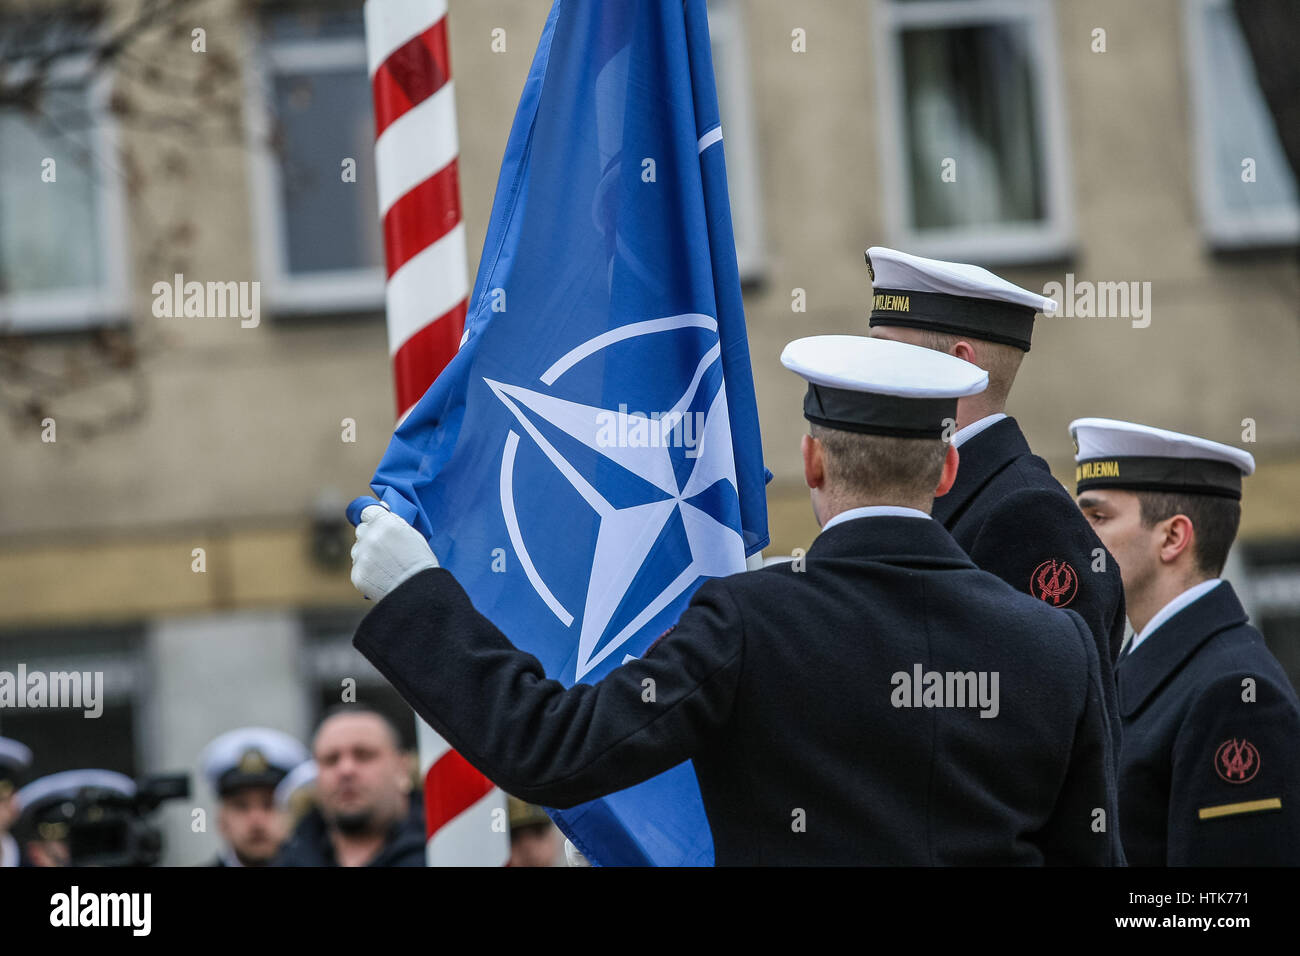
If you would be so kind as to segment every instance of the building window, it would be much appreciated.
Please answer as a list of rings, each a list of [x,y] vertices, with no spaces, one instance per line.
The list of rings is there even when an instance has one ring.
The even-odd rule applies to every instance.
[[[1190,79],[1197,194],[1203,229],[1212,247],[1229,249],[1271,245],[1290,245],[1300,241],[1300,206],[1296,181],[1278,139],[1275,123],[1257,83],[1252,58],[1229,0],[1190,0],[1184,11]]]
[[[362,14],[359,6],[345,9],[270,8],[260,19],[260,42],[250,89],[249,114],[254,209],[260,266],[269,302],[278,313],[381,310],[384,296],[382,241],[374,168],[374,126]],[[344,176],[344,162],[355,162],[355,182]]]
[[[762,209],[758,162],[759,153],[755,131],[747,43],[744,27],[744,11],[738,0],[709,0],[708,7],[711,47],[720,115],[724,137],[724,152],[739,273],[743,283],[760,280],[764,269],[764,253]]]
[[[1282,538],[1273,540],[1248,541],[1235,548],[1230,558],[1227,577],[1238,589],[1252,622],[1261,632],[1268,646],[1287,674],[1293,686],[1300,687],[1300,540],[1293,538]],[[1235,569],[1233,560],[1240,558]]]
[[[2,25],[14,32],[6,38],[2,84],[11,91],[36,78],[38,92],[30,108],[0,107],[0,227],[0,329],[27,332],[63,331],[123,321],[128,313],[121,169],[116,162],[115,131],[106,110],[111,84],[107,76],[94,74],[89,53],[64,55],[46,64],[44,58],[57,50],[85,50],[94,34],[72,17],[42,18],[30,26],[21,22]]]
[[[1065,143],[1065,122],[1053,8],[1047,0],[876,0],[875,36],[880,106],[878,130],[883,172],[886,228],[891,242],[917,254],[993,264],[1058,259],[1072,251],[1073,223]]]
[[[32,749],[35,758],[29,779],[64,770],[84,768],[103,768],[135,776],[141,772],[148,690],[147,668],[143,658],[141,629],[135,625],[111,628],[18,630],[0,633],[0,666],[16,683],[20,666],[31,684],[32,675],[39,674],[49,687],[53,674],[79,674],[78,685],[94,690],[99,717],[86,717],[91,701],[83,692],[82,707],[6,707],[0,710],[0,734],[18,740]]]

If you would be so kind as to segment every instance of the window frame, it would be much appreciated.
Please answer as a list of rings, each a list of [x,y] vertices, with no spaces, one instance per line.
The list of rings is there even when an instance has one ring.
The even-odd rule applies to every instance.
[[[286,216],[281,200],[283,183],[280,163],[270,146],[273,123],[271,106],[274,80],[279,75],[301,72],[319,72],[360,68],[370,82],[364,37],[311,39],[271,42],[265,37],[260,21],[255,20],[247,26],[247,49],[251,50],[246,71],[245,121],[256,267],[263,285],[264,298],[270,309],[279,314],[381,312],[385,309],[386,269],[382,262],[374,267],[324,271],[295,275],[288,268]],[[357,162],[373,162],[373,147],[369,156],[357,157]]]
[[[72,332],[126,322],[131,312],[129,289],[124,172],[118,162],[119,128],[108,107],[114,80],[111,70],[93,72],[91,56],[84,54],[61,58],[47,66],[47,86],[84,86],[87,112],[91,119],[86,136],[90,148],[97,223],[96,250],[100,257],[101,281],[97,286],[75,286],[53,290],[0,292],[0,330],[26,334]],[[12,63],[9,76],[17,83],[35,67],[34,58]]]
[[[1073,254],[1076,244],[1075,216],[1067,138],[1068,128],[1054,4],[1049,0],[932,0],[873,0],[873,37],[878,93],[877,145],[882,169],[885,232],[890,243],[921,256],[1004,265],[1059,261]],[[1037,224],[985,224],[918,231],[910,222],[911,175],[905,137],[884,136],[883,131],[905,128],[900,34],[905,28],[973,26],[1008,21],[1024,22],[1028,28],[1030,64],[1036,83],[1035,118],[1039,126],[1047,216]]]
[[[1187,0],[1182,9],[1184,25],[1183,38],[1189,76],[1189,104],[1192,155],[1200,229],[1210,248],[1217,250],[1235,250],[1294,246],[1300,243],[1300,178],[1297,179],[1297,202],[1291,206],[1279,205],[1267,212],[1243,213],[1229,209],[1218,186],[1213,159],[1216,144],[1209,91],[1212,80],[1207,69],[1209,41],[1206,19],[1211,11],[1229,6],[1229,0]]]

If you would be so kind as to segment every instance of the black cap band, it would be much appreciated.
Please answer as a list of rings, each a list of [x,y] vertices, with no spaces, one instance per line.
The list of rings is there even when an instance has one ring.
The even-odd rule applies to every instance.
[[[26,768],[6,763],[0,762],[0,783],[8,783],[15,787],[24,781]]]
[[[1035,313],[1032,307],[988,299],[945,294],[880,288],[874,289],[870,326],[884,325],[926,329],[944,333],[964,335],[1029,351]]]
[[[262,787],[273,788],[279,784],[288,773],[284,769],[269,767],[263,770],[255,772],[248,772],[235,768],[221,775],[217,782],[216,790],[219,796],[224,797],[243,789],[254,787]]]
[[[1113,488],[1122,490],[1214,495],[1239,500],[1242,496],[1242,471],[1232,463],[1203,459],[1186,459],[1162,457],[1114,457],[1086,459],[1076,465],[1077,494],[1093,488]]]
[[[809,421],[829,428],[861,433],[911,438],[941,438],[946,425],[955,424],[958,398],[914,398],[876,394],[809,383],[804,402],[804,416]]]

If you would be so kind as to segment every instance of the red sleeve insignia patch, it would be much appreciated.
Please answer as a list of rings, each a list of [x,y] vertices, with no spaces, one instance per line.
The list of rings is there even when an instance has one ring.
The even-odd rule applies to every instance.
[[[1078,575],[1071,565],[1064,561],[1050,559],[1040,564],[1031,575],[1030,584],[1030,594],[1055,607],[1062,608],[1068,606],[1077,594],[1079,581]]]
[[[1246,783],[1255,777],[1260,767],[1260,756],[1256,747],[1247,740],[1234,738],[1221,743],[1214,756],[1214,767],[1220,778],[1229,783],[1237,784]]]

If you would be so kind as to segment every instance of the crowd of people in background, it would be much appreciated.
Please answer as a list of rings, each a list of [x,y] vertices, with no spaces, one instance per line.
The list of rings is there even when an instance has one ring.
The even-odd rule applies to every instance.
[[[288,733],[263,727],[236,728],[215,738],[198,758],[202,773],[216,798],[215,823],[220,842],[216,856],[193,864],[218,867],[325,866],[419,867],[427,864],[423,799],[418,787],[418,770],[393,722],[381,712],[358,705],[342,705],[324,714],[308,747]],[[26,781],[34,756],[24,743],[0,736],[0,866],[131,865],[157,863],[161,855],[160,837],[143,819],[162,797],[149,798],[131,777],[103,769],[71,769]],[[510,797],[508,814],[511,843],[510,866],[555,866],[563,862],[562,837],[543,809]]]

